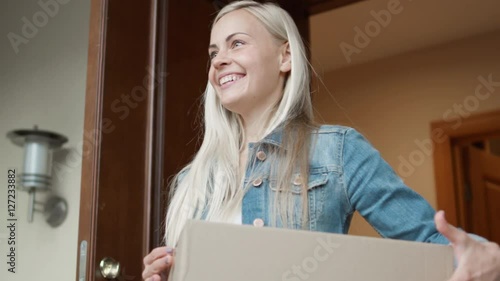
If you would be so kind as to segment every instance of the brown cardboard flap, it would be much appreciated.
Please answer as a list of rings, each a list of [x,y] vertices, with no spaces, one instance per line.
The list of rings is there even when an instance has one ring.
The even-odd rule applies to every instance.
[[[287,281],[299,281],[303,280],[316,281],[332,280],[339,281],[446,281],[453,273],[453,255],[452,248],[448,246],[376,238],[362,237],[307,231],[282,229],[267,227],[259,228],[251,226],[207,222],[191,220],[186,225],[182,233],[176,251],[175,262],[168,281],[272,281],[276,280]]]

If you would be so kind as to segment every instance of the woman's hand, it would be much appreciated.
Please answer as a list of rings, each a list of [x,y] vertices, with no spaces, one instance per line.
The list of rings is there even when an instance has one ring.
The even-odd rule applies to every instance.
[[[458,265],[454,273],[448,281],[466,281],[471,280],[494,281],[500,281],[500,249],[498,244],[490,242],[479,242],[473,239],[465,232],[449,224],[446,220],[443,211],[438,211],[435,216],[435,223],[438,231],[446,237],[451,242]]]
[[[169,247],[159,247],[154,249],[145,257],[143,261],[144,265],[144,270],[142,274],[142,278],[147,281],[166,281],[171,267],[173,264],[174,259],[173,254],[173,249]]]

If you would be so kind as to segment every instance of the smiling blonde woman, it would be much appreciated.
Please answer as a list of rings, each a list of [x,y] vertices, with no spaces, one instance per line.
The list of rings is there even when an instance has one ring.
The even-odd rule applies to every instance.
[[[174,249],[185,222],[190,219],[291,228],[337,233],[347,233],[353,213],[357,210],[383,237],[443,244],[452,243],[459,265],[452,280],[498,280],[500,276],[500,251],[495,243],[479,242],[447,223],[442,212],[436,213],[424,199],[406,186],[364,137],[352,128],[330,125],[318,125],[314,123],[310,93],[310,68],[298,30],[288,13],[273,3],[262,4],[252,1],[238,1],[225,6],[215,18],[208,49],[210,66],[204,100],[204,137],[203,142],[193,161],[178,174],[173,181],[171,198],[166,219],[165,246],[154,249],[144,260],[143,278],[147,280],[165,280],[174,261]]]

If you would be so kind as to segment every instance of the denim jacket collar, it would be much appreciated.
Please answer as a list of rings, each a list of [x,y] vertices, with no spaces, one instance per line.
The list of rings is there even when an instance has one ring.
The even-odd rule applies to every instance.
[[[275,129],[269,134],[262,139],[261,143],[265,143],[281,147],[282,143],[283,130],[283,126],[279,126]]]
[[[262,139],[260,141],[254,142],[250,142],[249,145],[250,148],[253,148],[259,145],[264,144],[269,144],[275,146],[282,147],[283,126],[284,125],[280,125]]]
[[[266,136],[260,141],[256,143],[251,143],[251,147],[256,145],[259,143],[264,143],[274,145],[283,148],[282,143],[283,133],[284,129],[284,125],[279,125],[279,126]],[[318,128],[319,131],[322,128]]]

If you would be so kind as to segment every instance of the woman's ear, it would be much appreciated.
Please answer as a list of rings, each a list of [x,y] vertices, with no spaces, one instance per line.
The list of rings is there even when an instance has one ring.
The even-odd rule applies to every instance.
[[[290,46],[288,41],[281,46],[281,60],[280,71],[286,73],[291,71],[291,59]]]

